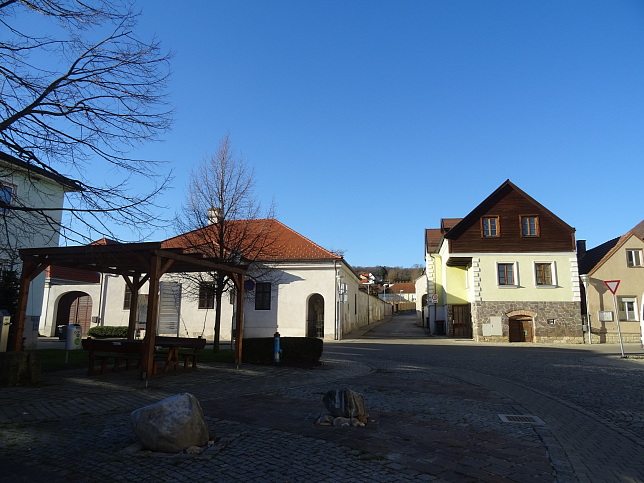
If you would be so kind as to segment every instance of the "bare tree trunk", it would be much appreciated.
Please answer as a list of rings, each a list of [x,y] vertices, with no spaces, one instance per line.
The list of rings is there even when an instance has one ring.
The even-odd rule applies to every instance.
[[[217,289],[215,295],[215,317],[214,334],[213,351],[218,352],[219,350],[221,330],[221,306],[222,294],[221,290]]]
[[[215,296],[215,318],[214,331],[213,352],[218,352],[219,350],[221,335],[221,316],[222,308],[221,304],[225,287],[225,276],[217,272],[216,277]]]

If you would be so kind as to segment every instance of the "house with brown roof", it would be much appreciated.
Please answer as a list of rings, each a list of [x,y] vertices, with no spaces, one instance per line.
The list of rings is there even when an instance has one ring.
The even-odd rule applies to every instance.
[[[308,336],[330,340],[341,339],[344,334],[384,317],[389,305],[360,290],[359,280],[343,257],[327,250],[275,219],[231,221],[231,231],[236,230],[249,240],[256,240],[262,234],[270,233],[270,241],[261,249],[258,243],[239,244],[242,258],[252,260],[245,285],[244,337],[272,337],[276,331],[283,336],[301,337]],[[75,297],[89,298],[91,319],[95,324],[111,326],[127,325],[131,303],[138,304],[139,323],[144,327],[147,301],[147,285],[143,286],[135,301],[125,281],[117,276],[102,274],[99,280],[91,284],[70,283],[53,285],[44,310],[49,314],[43,335],[53,336],[60,321],[69,313],[74,317]],[[158,335],[174,335],[212,339],[214,335],[215,300],[206,280],[195,281],[180,274],[162,276],[160,284],[160,306],[157,326]],[[178,248],[204,250],[204,246],[215,243],[213,229],[209,226],[165,240],[161,245],[165,248]],[[222,302],[221,341],[232,341],[235,297],[226,296]]]
[[[557,342],[582,343],[582,328],[580,312],[580,291],[575,248],[574,229],[511,182],[507,180],[463,218],[443,218],[439,228],[425,230],[427,303],[423,308],[423,323],[432,334],[494,342]]]
[[[579,269],[583,283],[584,292],[582,311],[586,325],[591,330],[587,335],[592,343],[618,343],[621,335],[622,342],[641,342],[644,346],[644,319],[642,306],[644,297],[644,220],[627,232],[592,249],[586,250],[586,240],[579,240],[577,246]],[[619,281],[614,297],[606,281]]]

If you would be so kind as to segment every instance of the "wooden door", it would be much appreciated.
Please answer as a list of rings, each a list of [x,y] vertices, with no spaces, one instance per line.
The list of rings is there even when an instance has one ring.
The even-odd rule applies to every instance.
[[[533,326],[531,317],[514,317],[509,320],[509,342],[533,342]]]
[[[79,324],[82,328],[82,334],[86,335],[91,326],[92,301],[89,295],[82,293],[78,293],[70,305],[68,324]]]
[[[453,336],[460,338],[472,338],[472,333],[471,312],[469,303],[462,305],[452,305],[453,319]]]

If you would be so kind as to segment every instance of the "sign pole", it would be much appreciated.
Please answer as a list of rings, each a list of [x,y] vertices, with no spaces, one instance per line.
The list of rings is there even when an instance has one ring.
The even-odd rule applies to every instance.
[[[614,280],[610,281],[604,281],[604,283],[611,292],[613,296],[613,300],[614,304],[617,328],[620,346],[621,350],[622,358],[626,358],[624,351],[621,333],[619,318],[619,313],[618,309],[616,293],[620,282],[619,280]]]
[[[615,309],[616,318],[617,324],[617,328],[620,346],[621,350],[622,358],[626,358],[624,351],[621,333],[620,326],[619,318],[619,314],[617,304],[617,300],[616,295],[617,294],[613,293],[613,298]]]

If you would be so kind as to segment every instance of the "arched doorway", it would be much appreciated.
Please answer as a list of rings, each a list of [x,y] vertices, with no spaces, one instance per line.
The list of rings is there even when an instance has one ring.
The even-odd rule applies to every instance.
[[[533,324],[533,318],[526,315],[518,315],[509,318],[509,342],[533,342],[534,337]]]
[[[324,299],[321,295],[316,293],[310,296],[308,303],[307,316],[307,337],[311,337],[324,338]]]
[[[64,294],[59,300],[57,309],[56,326],[72,324],[79,324],[82,328],[82,334],[86,335],[91,326],[92,300],[90,296],[84,292],[76,291]]]

